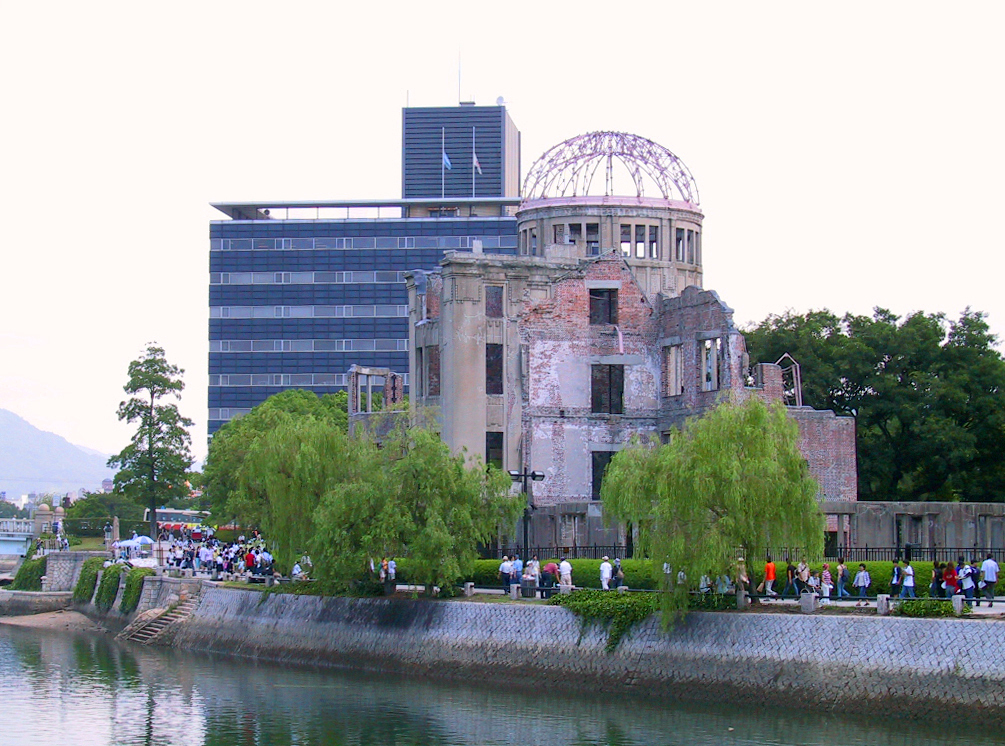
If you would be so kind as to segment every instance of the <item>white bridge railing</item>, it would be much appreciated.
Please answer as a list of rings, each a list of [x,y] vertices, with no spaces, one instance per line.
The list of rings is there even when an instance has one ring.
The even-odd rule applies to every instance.
[[[30,519],[0,519],[0,535],[21,538],[28,536],[34,535],[34,520]]]

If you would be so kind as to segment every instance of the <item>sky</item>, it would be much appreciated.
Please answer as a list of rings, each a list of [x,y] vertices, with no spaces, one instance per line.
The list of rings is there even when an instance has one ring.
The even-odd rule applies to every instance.
[[[112,454],[126,445],[133,428],[115,419],[129,363],[153,340],[186,372],[181,411],[193,420],[193,454],[205,457],[206,435],[209,221],[222,218],[210,201],[399,198],[402,106],[453,106],[461,98],[490,106],[501,95],[522,134],[523,174],[549,146],[596,129],[633,132],[665,145],[686,163],[698,184],[704,215],[704,285],[717,291],[742,325],[778,313],[822,308],[865,315],[878,305],[901,315],[920,310],[956,316],[967,306],[988,313],[993,332],[1005,336],[1003,207],[1005,200],[1003,3],[694,3],[355,3],[321,2],[28,3],[0,0],[0,206],[5,210],[0,288],[0,406],[84,446]]]

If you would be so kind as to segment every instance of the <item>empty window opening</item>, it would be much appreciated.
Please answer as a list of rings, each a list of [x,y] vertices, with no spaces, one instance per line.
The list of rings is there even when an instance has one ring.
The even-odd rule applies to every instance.
[[[528,241],[527,230],[521,230],[520,233],[520,238],[519,242],[520,248],[520,254],[525,256],[528,252]]]
[[[553,225],[553,244],[564,244],[566,241],[566,235],[565,226],[561,224]]]
[[[664,395],[671,397],[682,395],[684,386],[683,381],[683,346],[678,344],[663,347],[664,383]]]
[[[595,364],[591,366],[592,412],[596,413],[617,414],[623,414],[624,365]]]
[[[592,500],[601,500],[601,493],[604,474],[612,458],[616,452],[606,451],[592,451]]]
[[[694,242],[695,264],[701,264],[701,250],[700,231],[694,231]]]
[[[583,237],[582,230],[582,223],[574,223],[568,225],[568,242],[574,244],[581,242]]]
[[[676,231],[675,241],[676,249],[676,260],[679,262],[683,262],[685,257],[684,251],[685,231],[681,228],[677,228]]]
[[[645,258],[646,254],[646,226],[642,225],[635,225],[635,254],[637,258]]]
[[[440,395],[440,349],[438,345],[426,347],[427,382],[426,380],[426,395],[432,397]]]
[[[600,255],[599,223],[586,223],[586,238],[588,254],[591,255]]]
[[[624,256],[631,256],[632,229],[632,225],[620,225],[620,247],[621,251]]]
[[[649,226],[648,230],[649,238],[649,258],[654,259],[659,259],[659,251],[658,240],[659,228],[656,226]]]
[[[504,433],[500,432],[486,432],[485,451],[485,460],[486,464],[502,469],[504,462],[503,453]]]
[[[720,363],[722,348],[721,338],[704,340],[702,347],[702,358],[701,362],[702,380],[702,391],[713,391],[719,389],[720,379]]]
[[[415,351],[416,369],[417,375],[414,383],[415,387],[415,393],[417,397],[421,397],[425,396],[424,389],[425,376],[424,365],[424,348],[418,346]]]
[[[687,256],[686,261],[690,264],[694,264],[694,230],[687,230]]]
[[[590,325],[613,324],[618,324],[618,291],[614,289],[589,289]]]
[[[486,395],[499,395],[503,394],[503,344],[486,344]]]
[[[530,255],[538,255],[538,240],[537,231],[535,227],[530,230],[530,235],[529,239],[530,243]]]
[[[485,309],[486,317],[491,318],[502,318],[504,315],[503,302],[503,286],[485,286]]]

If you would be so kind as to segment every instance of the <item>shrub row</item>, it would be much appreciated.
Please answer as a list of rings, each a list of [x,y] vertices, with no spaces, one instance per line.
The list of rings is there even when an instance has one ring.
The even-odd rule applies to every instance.
[[[153,569],[145,567],[136,567],[129,570],[126,576],[125,584],[119,606],[119,610],[125,614],[131,613],[137,608],[143,586],[144,578],[155,574]]]
[[[45,556],[35,559],[27,559],[23,562],[9,588],[10,590],[33,591],[41,591],[42,587],[41,578],[46,574],[47,564],[47,558]]]
[[[83,562],[76,586],[73,593],[73,599],[75,603],[89,603],[93,597],[98,574],[102,568],[104,561],[102,557],[92,557],[87,559]]]
[[[112,608],[118,592],[119,584],[119,577],[122,572],[127,569],[125,565],[118,564],[114,564],[104,569],[98,589],[94,600],[96,607],[103,611],[107,611]]]

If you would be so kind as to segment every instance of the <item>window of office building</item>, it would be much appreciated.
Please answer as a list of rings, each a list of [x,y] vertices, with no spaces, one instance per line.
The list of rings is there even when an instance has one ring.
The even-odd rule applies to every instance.
[[[596,413],[617,414],[623,414],[624,365],[596,364],[591,366],[591,394],[592,412]]]
[[[486,343],[486,395],[503,395],[503,344],[498,344]]]
[[[618,324],[618,291],[614,289],[594,289],[589,290],[590,325],[613,324]]]
[[[485,459],[487,465],[493,465],[502,470],[504,461],[503,451],[504,433],[500,432],[486,432]]]
[[[485,309],[486,317],[491,318],[502,318],[504,315],[503,302],[503,286],[493,286],[489,285],[485,287]]]
[[[611,451],[592,451],[592,500],[599,500],[601,497],[601,492],[604,473],[615,453]]]

